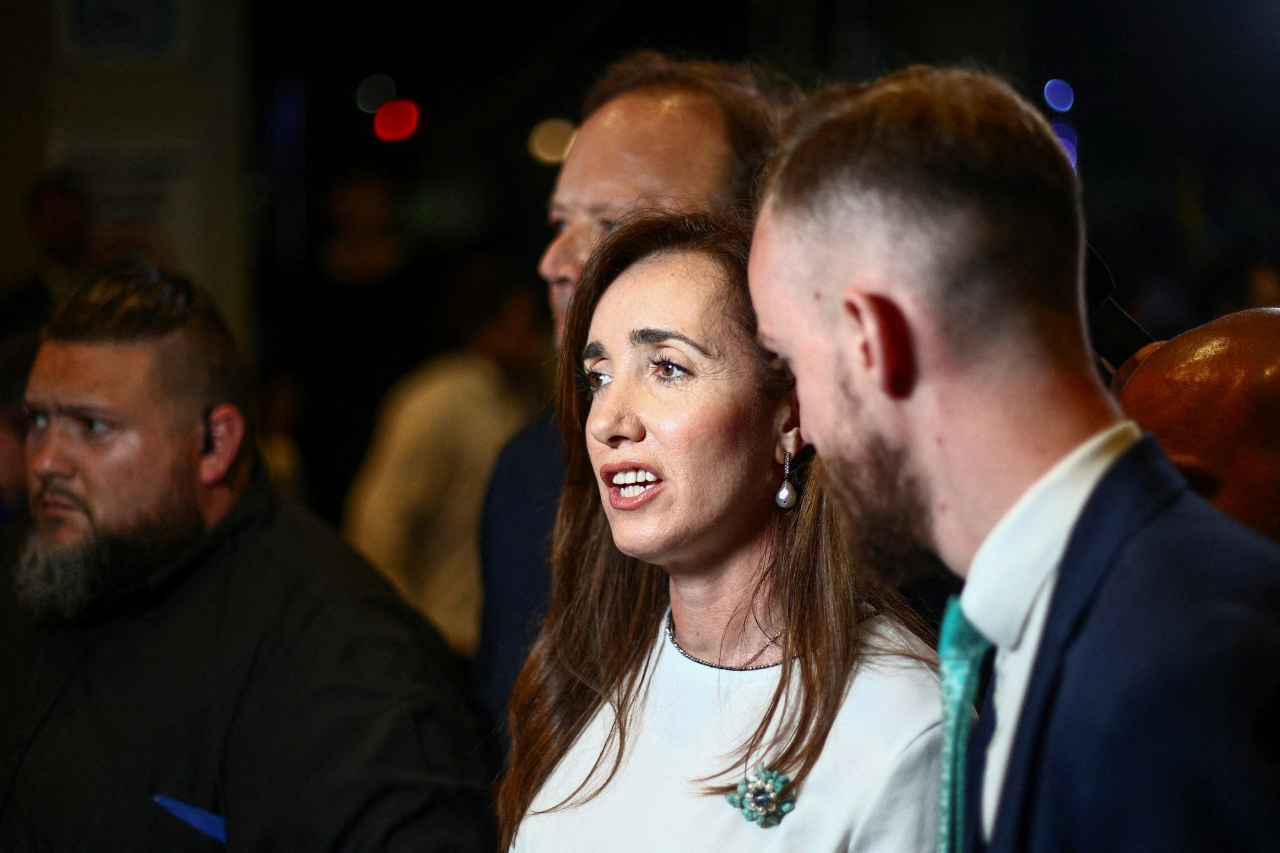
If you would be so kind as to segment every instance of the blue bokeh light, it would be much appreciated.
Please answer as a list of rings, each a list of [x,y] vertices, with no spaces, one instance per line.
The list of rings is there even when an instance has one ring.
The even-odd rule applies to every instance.
[[[1064,123],[1053,123],[1052,128],[1055,135],[1060,139],[1068,141],[1073,145],[1077,144],[1078,138],[1075,130],[1070,124]]]
[[[1066,139],[1058,135],[1057,139],[1067,156],[1074,171],[1077,163],[1077,149],[1074,141]]]
[[[1074,91],[1068,83],[1059,79],[1053,79],[1046,84],[1044,90],[1044,98],[1048,105],[1057,112],[1066,112],[1071,108],[1074,102]]]

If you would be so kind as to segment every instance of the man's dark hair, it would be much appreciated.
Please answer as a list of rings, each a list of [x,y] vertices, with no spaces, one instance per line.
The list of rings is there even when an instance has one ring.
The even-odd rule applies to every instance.
[[[955,351],[969,349],[998,328],[1043,329],[1046,321],[1066,330],[1065,320],[1080,328],[1083,227],[1079,182],[1046,119],[1004,81],[981,72],[914,66],[870,84],[835,86],[818,94],[794,113],[788,134],[770,165],[766,198],[777,210],[830,219],[858,196],[872,198],[889,214],[926,234],[932,226],[961,221],[959,229],[930,242],[936,255],[932,295],[946,336]]]
[[[182,277],[154,272],[111,274],[75,294],[56,312],[44,329],[43,340],[59,343],[108,344],[166,341],[163,357],[157,359],[155,380],[164,397],[188,408],[196,418],[203,418],[216,405],[230,404],[241,410],[247,426],[237,459],[237,463],[254,453],[255,433],[247,371],[229,329],[208,293]]]
[[[583,107],[583,119],[588,118],[612,99],[629,92],[646,89],[689,92],[711,97],[721,109],[732,157],[728,180],[721,201],[730,204],[756,198],[763,168],[774,148],[787,111],[800,99],[800,90],[793,84],[751,63],[729,64],[708,61],[676,60],[655,51],[639,51],[613,63],[587,93]]]

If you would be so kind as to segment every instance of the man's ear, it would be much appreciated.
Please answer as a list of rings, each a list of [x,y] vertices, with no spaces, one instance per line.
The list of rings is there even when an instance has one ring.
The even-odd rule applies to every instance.
[[[910,395],[916,383],[918,366],[912,329],[899,303],[891,297],[849,286],[842,295],[841,309],[847,331],[852,333],[854,365],[866,374],[869,384],[891,398],[900,399]]]
[[[804,445],[801,435],[798,399],[794,387],[784,398],[779,407],[776,424],[778,432],[778,438],[775,449],[775,459],[778,464],[784,464],[784,453],[789,453],[793,460]]]
[[[215,485],[225,480],[231,467],[239,452],[246,430],[245,418],[238,408],[229,404],[222,404],[212,408],[204,418],[204,446],[199,465],[200,484],[207,486]]]

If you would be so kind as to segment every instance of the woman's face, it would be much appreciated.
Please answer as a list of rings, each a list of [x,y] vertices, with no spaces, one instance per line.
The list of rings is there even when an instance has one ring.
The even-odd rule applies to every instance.
[[[737,560],[758,558],[780,480],[778,436],[790,412],[789,400],[762,403],[756,391],[759,370],[750,341],[724,314],[723,299],[726,277],[719,265],[703,254],[684,253],[652,257],[625,270],[602,295],[592,317],[582,360],[592,392],[585,439],[615,543],[623,553],[673,570],[713,573]]]

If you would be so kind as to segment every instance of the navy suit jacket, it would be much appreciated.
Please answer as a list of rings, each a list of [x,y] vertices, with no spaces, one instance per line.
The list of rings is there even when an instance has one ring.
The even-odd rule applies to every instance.
[[[475,695],[497,728],[505,733],[507,700],[545,614],[550,590],[549,558],[551,542],[565,470],[565,462],[553,410],[549,407],[518,433],[501,452],[487,493],[481,528],[480,545],[484,598],[480,646],[473,666]]]
[[[1150,436],[1129,449],[1104,476],[1086,504],[1067,547],[1015,737],[989,849],[993,853],[1044,853],[1048,851],[1280,851],[1280,547],[1216,511],[1192,492]],[[981,797],[980,760],[970,764],[967,848],[981,848],[975,802]],[[989,731],[991,719],[980,720],[976,742]]]

